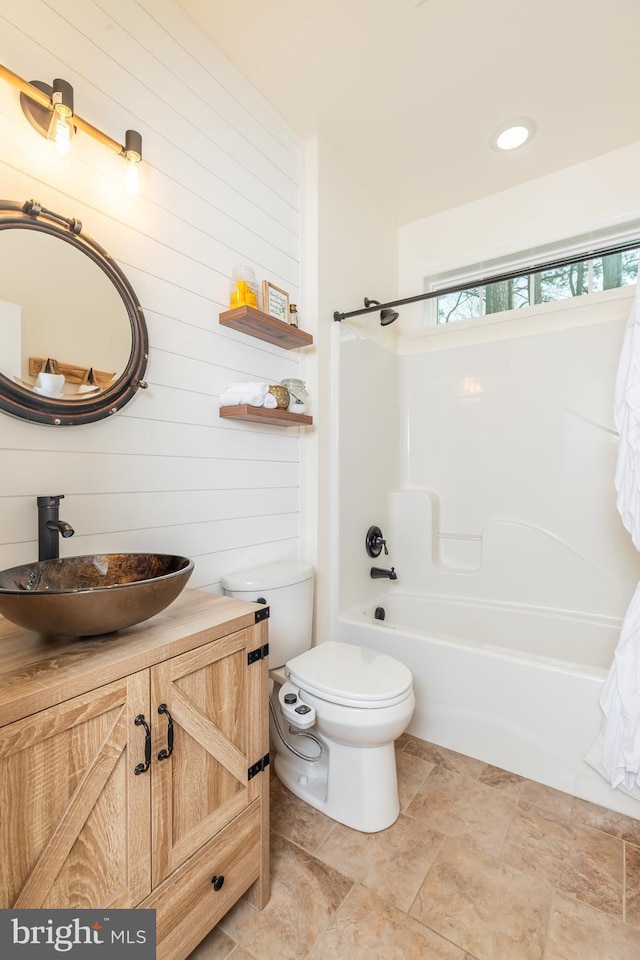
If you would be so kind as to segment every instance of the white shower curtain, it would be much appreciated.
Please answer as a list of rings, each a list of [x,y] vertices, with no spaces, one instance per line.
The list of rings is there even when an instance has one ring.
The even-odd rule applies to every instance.
[[[640,582],[628,607],[612,664],[600,698],[604,718],[600,735],[585,759],[613,785],[640,799]],[[615,478],[618,510],[636,548],[640,551],[640,285],[639,281],[630,315],[626,325],[616,381],[614,415],[619,437],[618,455]]]

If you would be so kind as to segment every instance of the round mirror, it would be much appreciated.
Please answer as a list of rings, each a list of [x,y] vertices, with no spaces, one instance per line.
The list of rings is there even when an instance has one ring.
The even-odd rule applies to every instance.
[[[62,426],[95,421],[114,414],[145,385],[143,378],[148,359],[148,341],[145,321],[134,291],[117,265],[96,242],[82,232],[81,224],[46,210],[32,200],[24,204],[0,200],[0,411],[31,420]]]

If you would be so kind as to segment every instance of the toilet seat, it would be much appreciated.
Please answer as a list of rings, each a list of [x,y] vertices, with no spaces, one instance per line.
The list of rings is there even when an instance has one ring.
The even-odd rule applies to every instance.
[[[397,704],[408,698],[412,691],[412,674],[406,666],[388,655],[350,644],[326,641],[287,662],[286,671],[291,682],[319,699],[340,705],[370,709],[379,709]]]

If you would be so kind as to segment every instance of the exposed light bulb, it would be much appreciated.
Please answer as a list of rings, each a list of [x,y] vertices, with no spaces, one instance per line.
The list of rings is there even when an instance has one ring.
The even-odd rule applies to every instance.
[[[65,155],[69,153],[71,144],[71,139],[74,133],[73,125],[69,119],[61,114],[54,108],[51,122],[49,126],[47,138],[54,143],[56,149],[60,155]]]
[[[53,82],[52,103],[52,115],[47,134],[47,139],[54,143],[59,155],[68,155],[72,138],[75,132],[73,121],[73,88],[65,81],[57,79]]]
[[[140,134],[134,130],[127,130],[125,136],[124,156],[127,162],[126,184],[128,192],[132,195],[137,195],[139,188],[139,167],[142,157],[142,139]]]

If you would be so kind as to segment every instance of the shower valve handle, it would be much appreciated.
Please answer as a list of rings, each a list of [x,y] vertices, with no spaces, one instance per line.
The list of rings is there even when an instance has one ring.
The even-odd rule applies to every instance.
[[[384,554],[388,556],[388,551],[386,541],[379,526],[371,526],[367,532],[365,543],[367,554],[373,558],[378,557],[384,548]]]

